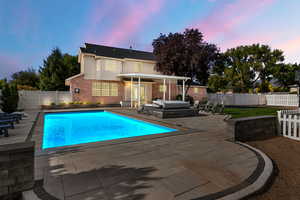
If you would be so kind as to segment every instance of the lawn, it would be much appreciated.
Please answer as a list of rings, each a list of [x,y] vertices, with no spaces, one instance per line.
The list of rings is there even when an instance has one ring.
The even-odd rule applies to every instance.
[[[276,111],[280,110],[283,108],[266,107],[248,108],[244,108],[240,107],[242,108],[225,108],[224,110],[225,114],[230,115],[234,118],[250,117],[255,116],[271,115],[275,115],[277,114]]]

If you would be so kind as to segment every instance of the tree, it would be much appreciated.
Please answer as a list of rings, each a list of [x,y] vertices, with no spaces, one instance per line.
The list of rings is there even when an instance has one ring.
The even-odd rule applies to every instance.
[[[266,87],[272,78],[272,73],[275,67],[281,64],[284,60],[283,52],[277,49],[273,50],[267,45],[253,44],[254,45],[241,46],[227,50],[224,54],[223,62],[224,66],[223,74],[228,81],[229,79],[229,86],[236,92],[248,92],[249,90],[254,88],[254,84],[259,81],[261,85],[262,92],[267,92],[269,87]],[[218,69],[220,72],[220,67]]]
[[[26,88],[38,89],[39,87],[39,76],[33,68],[29,68],[29,69],[22,71],[17,72],[12,75],[12,82],[16,84],[19,87]]]
[[[227,89],[228,81],[225,77],[215,74],[215,75],[210,76],[208,82],[208,87],[211,92],[216,92],[223,91]]]
[[[297,83],[295,79],[295,72],[299,70],[300,70],[300,65],[296,63],[294,64],[282,64],[284,63],[277,65],[273,70],[273,77],[277,80],[275,81],[286,90],[287,90],[289,85],[293,85]]]
[[[17,111],[19,96],[18,97],[18,92],[16,84],[12,83],[10,84],[5,81],[5,82],[2,89],[1,104],[1,108],[4,112],[11,113]]]
[[[63,91],[69,89],[65,85],[65,79],[69,78],[69,77],[79,73],[80,72],[80,68],[76,56],[72,56],[68,54],[62,54],[60,50],[58,48],[54,48],[56,49],[53,49],[51,54],[44,60],[43,66],[39,69],[40,75],[40,88],[43,90],[48,90],[52,91],[55,90],[59,90]]]
[[[2,89],[6,81],[5,79],[1,80],[0,81],[0,89]]]
[[[158,38],[154,40],[152,44],[154,49],[153,52],[156,58],[157,62],[156,66],[156,70],[164,74],[168,75],[185,76],[197,81],[204,85],[207,84],[208,79],[209,75],[209,69],[214,63],[219,52],[219,50],[214,44],[210,44],[204,41],[202,33],[197,29],[186,29],[184,33],[170,33],[167,35],[161,34]],[[187,92],[191,84],[191,80],[188,84],[188,89],[185,91]]]

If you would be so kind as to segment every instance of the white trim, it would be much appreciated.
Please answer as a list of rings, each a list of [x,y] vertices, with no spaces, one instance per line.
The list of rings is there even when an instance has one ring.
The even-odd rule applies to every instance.
[[[69,81],[82,75],[85,75],[83,73],[79,73],[79,74],[72,76],[66,79],[65,81]]]
[[[136,59],[130,58],[123,58],[123,60],[127,61],[131,61],[140,62],[154,64],[157,62],[153,60]]]
[[[127,74],[119,74],[116,76],[121,77],[131,77],[144,78],[161,79],[168,79],[183,80],[187,80],[191,79],[189,77],[177,76],[160,75],[156,74],[150,74],[134,73],[129,73]]]

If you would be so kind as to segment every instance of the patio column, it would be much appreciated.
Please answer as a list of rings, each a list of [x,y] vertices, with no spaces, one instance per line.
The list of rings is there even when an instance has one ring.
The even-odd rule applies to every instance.
[[[185,101],[185,80],[183,80],[183,83],[182,94],[183,92],[182,97],[182,101]]]
[[[131,109],[133,106],[133,77],[131,77],[130,90],[131,100],[130,98],[131,104]]]
[[[169,102],[171,99],[171,80],[169,78]]]
[[[166,79],[164,79],[163,82],[163,91],[164,89],[163,97],[163,101],[165,101],[166,93]]]
[[[138,77],[138,107],[140,107],[140,77]]]

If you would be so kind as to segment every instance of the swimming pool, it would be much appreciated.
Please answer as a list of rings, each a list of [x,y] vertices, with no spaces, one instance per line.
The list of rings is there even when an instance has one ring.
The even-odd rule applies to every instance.
[[[147,135],[171,132],[177,130],[166,127],[142,121],[119,115],[105,111],[95,112],[77,112],[55,113],[49,113],[44,115],[44,130],[42,149],[51,148],[72,145],[116,139]]]

